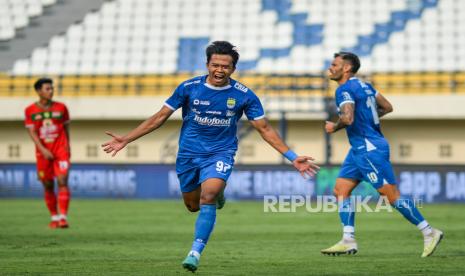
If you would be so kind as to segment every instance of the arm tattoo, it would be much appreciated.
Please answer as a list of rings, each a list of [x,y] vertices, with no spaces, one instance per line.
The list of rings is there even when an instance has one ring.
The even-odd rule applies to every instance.
[[[380,118],[387,114],[388,112],[382,108],[378,107],[377,110],[378,117]]]
[[[352,124],[353,120],[354,112],[354,104],[352,103],[347,103],[342,106],[341,107],[340,115],[339,116],[339,120],[342,124],[347,125],[348,125]]]
[[[334,132],[336,132],[341,129],[345,128],[348,125],[352,124],[353,120],[354,112],[354,104],[352,103],[347,103],[343,105],[342,105],[340,109],[340,112],[338,120],[334,123]]]

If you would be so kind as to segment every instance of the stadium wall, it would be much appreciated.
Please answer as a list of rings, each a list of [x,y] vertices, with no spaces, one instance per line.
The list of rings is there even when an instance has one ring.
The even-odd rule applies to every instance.
[[[121,134],[125,133],[158,110],[166,97],[64,97],[56,99],[67,103],[71,116],[72,161],[78,163],[174,163],[179,129],[181,124],[180,111],[175,112],[170,120],[159,130],[131,144],[126,151],[114,158],[106,157],[100,149],[100,144],[109,138],[103,132],[109,130]],[[383,118],[382,128],[391,145],[392,162],[400,164],[465,164],[465,131],[463,127],[465,119],[465,111],[462,107],[465,102],[465,96],[455,95],[443,96],[421,95],[409,95],[399,96],[389,95],[388,98],[393,102],[394,112]],[[34,147],[23,126],[23,109],[36,98],[13,98],[0,98],[0,163],[34,162]],[[296,112],[291,105],[284,109],[288,121],[286,136],[288,144],[299,153],[312,155],[321,163],[325,161],[326,152],[323,125],[326,117],[324,113]],[[247,130],[248,123],[243,121],[244,136],[241,140],[236,162],[240,164],[258,164],[263,163],[278,164],[282,162],[282,157],[268,146],[254,130]],[[331,136],[331,162],[337,164],[342,162],[349,148],[344,130]],[[272,110],[267,114],[275,128],[279,129],[280,112],[273,112],[273,102],[279,98],[263,99],[266,110]],[[323,104],[313,103],[318,106]]]
[[[76,164],[71,171],[69,183],[73,196],[85,198],[136,198],[141,199],[180,198],[181,195],[174,165],[132,164]],[[300,174],[287,165],[237,165],[230,178],[225,193],[229,199],[250,199],[263,200],[264,196],[306,196],[331,195],[339,168],[338,166],[324,166],[315,179],[303,179]],[[404,195],[410,195],[418,201],[427,203],[444,202],[460,202],[465,203],[465,166],[423,166],[399,165],[395,167],[400,192]],[[0,164],[0,197],[42,197],[42,185],[37,181],[34,163],[27,164]],[[367,183],[363,182],[354,191],[353,195],[363,197],[369,196],[378,197],[377,192]]]
[[[71,128],[72,158],[73,163],[174,163],[177,149],[177,143],[181,121],[176,120],[169,121],[155,133],[150,134],[132,143],[124,150],[114,158],[106,156],[99,146],[110,138],[103,131],[109,130],[122,135],[139,124],[141,120],[111,121],[76,121],[72,122]],[[392,162],[400,164],[465,164],[465,147],[463,121],[455,120],[386,120],[383,125],[383,131],[390,142]],[[2,137],[0,141],[0,163],[34,162],[34,147],[21,121],[0,122],[0,132]],[[295,121],[288,122],[287,137],[288,144],[299,153],[314,156],[318,162],[323,163],[325,159],[325,144],[322,121]],[[237,164],[258,164],[262,163],[277,164],[282,163],[282,156],[273,150],[253,129],[239,142],[239,149],[235,159]],[[337,164],[342,162],[349,148],[344,131],[331,136],[331,143],[332,163]],[[280,124],[276,121],[272,121],[273,126],[278,129]]]

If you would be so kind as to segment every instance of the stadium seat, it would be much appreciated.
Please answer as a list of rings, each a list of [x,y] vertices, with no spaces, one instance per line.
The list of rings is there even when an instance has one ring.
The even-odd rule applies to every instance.
[[[81,22],[70,25],[65,34],[52,37],[47,46],[34,49],[29,58],[16,61],[9,72],[14,75],[46,74],[83,75],[169,74],[185,72],[190,74],[204,70],[204,50],[208,42],[215,40],[230,40],[239,47],[241,56],[238,71],[263,74],[314,74],[324,72],[335,51],[355,51],[363,60],[362,73],[368,75],[390,75],[390,81],[381,84],[383,88],[390,89],[398,73],[414,74],[428,72],[447,72],[451,77],[456,72],[465,71],[463,52],[465,48],[464,14],[465,6],[463,1],[449,0],[436,1],[384,0],[304,1],[226,0],[219,4],[214,1],[188,0],[161,1],[137,0],[117,0],[104,2],[100,9],[88,13]],[[15,28],[29,24],[28,19],[43,13],[43,7],[54,4],[57,0],[9,0],[9,11],[2,10],[0,20],[0,40],[11,39],[15,33]],[[407,82],[403,87],[393,87],[393,91],[408,93],[418,91],[427,91],[429,86],[421,89],[409,84],[410,79],[401,78]],[[451,85],[442,80],[437,92],[451,91]],[[425,86],[427,82],[418,82]],[[459,84],[454,89],[461,89]]]
[[[29,17],[33,17],[41,15],[43,11],[43,8],[41,0],[26,0],[27,13]]]
[[[27,75],[30,71],[30,61],[26,59],[20,59],[22,60],[17,60],[14,65],[13,70],[12,70],[14,74],[19,75]]]
[[[4,41],[9,40],[14,38],[16,34],[16,30],[27,27],[30,23],[30,18],[41,16],[43,13],[43,8],[48,7],[56,3],[56,0],[4,0],[1,2],[0,17],[0,41]]]

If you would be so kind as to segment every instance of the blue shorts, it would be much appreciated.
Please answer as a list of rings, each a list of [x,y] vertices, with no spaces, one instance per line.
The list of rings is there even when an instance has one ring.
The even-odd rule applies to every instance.
[[[358,152],[352,149],[350,150],[341,167],[338,177],[343,178],[355,179],[360,181],[364,180],[372,185],[375,189],[379,189],[385,184],[396,184],[395,175],[389,157],[389,148],[385,149],[379,149],[379,148],[368,152],[364,151]]]
[[[183,193],[190,192],[196,189],[205,181],[210,178],[218,178],[222,179],[226,182],[231,174],[234,163],[234,154],[217,154],[206,157],[196,157],[192,158],[178,157],[176,161],[176,170],[180,184],[180,188]]]

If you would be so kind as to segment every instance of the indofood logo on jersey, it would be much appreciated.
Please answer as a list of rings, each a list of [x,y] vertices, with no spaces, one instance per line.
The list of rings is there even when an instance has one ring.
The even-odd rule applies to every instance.
[[[207,117],[203,117],[199,116],[196,114],[193,120],[202,125],[213,126],[230,126],[231,124],[231,118],[227,119],[222,119],[214,117],[212,118]]]
[[[236,100],[233,98],[228,98],[227,101],[227,107],[231,109],[234,108],[235,104],[236,104]]]

